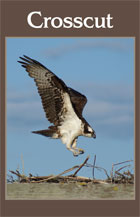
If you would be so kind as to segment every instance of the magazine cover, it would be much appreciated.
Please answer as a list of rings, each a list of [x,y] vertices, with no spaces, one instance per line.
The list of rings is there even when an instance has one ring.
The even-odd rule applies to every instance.
[[[96,1],[92,0],[88,1],[59,1],[54,0],[50,1],[14,1],[1,1],[1,76],[0,81],[1,121],[0,146],[1,150],[0,179],[0,196],[1,216],[139,216],[139,110],[139,11],[139,1]]]

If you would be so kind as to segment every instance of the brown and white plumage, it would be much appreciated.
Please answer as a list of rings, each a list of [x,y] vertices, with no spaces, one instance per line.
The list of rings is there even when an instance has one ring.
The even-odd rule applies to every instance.
[[[95,138],[96,136],[94,131],[82,116],[82,112],[84,107],[87,102],[87,98],[83,95],[75,90],[69,87],[67,87],[65,83],[52,72],[47,68],[37,61],[25,56],[19,58],[23,61],[17,61],[25,68],[29,75],[29,76],[33,78],[36,84],[39,94],[41,97],[43,108],[45,112],[47,118],[53,125],[46,130],[34,131],[32,132],[35,133],[54,138],[60,138],[67,148],[73,152],[74,156],[76,156],[84,152],[83,150],[76,147],[76,142],[77,138],[81,135]]]

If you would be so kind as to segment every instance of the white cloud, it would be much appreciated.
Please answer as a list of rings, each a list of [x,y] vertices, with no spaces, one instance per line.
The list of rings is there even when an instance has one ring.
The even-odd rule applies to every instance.
[[[87,105],[85,109],[85,110],[89,117],[90,116],[94,116],[100,118],[107,116],[111,116],[116,114],[121,115],[124,113],[124,114],[128,113],[132,113],[133,111],[133,105],[132,105],[125,103],[114,103],[107,101],[101,100],[103,101],[99,100],[100,101],[96,100],[90,101],[92,100],[90,100]]]
[[[59,57],[71,52],[73,52],[79,50],[91,49],[96,48],[102,48],[113,49],[123,51],[127,51],[132,48],[131,47],[124,43],[120,41],[116,41],[98,40],[93,40],[95,41],[89,40],[80,40],[79,38],[79,40],[73,43],[67,44],[68,45],[63,45],[53,48],[45,50],[41,53],[45,56],[53,58]]]
[[[90,85],[86,87],[85,86],[79,87],[79,91],[81,89],[85,89],[85,92],[88,98],[88,102],[84,109],[84,116],[92,126],[96,128],[95,131],[99,131],[97,133],[104,134],[107,132],[109,137],[111,135],[115,137],[117,132],[117,136],[121,135],[122,136],[132,136],[133,132],[134,112],[134,107],[133,103],[134,101],[132,91],[128,86],[117,87],[117,85],[113,89],[112,85],[107,85],[108,90],[106,95],[105,91],[106,87],[101,85],[91,86]],[[7,102],[7,113],[8,127],[12,128],[17,129],[21,127],[26,129],[27,127],[31,131],[35,129],[41,129],[46,128],[50,124],[45,117],[45,114],[41,102],[40,98],[38,94],[34,94],[31,90],[30,93],[23,93],[17,92],[12,92],[8,92],[7,97],[8,101]],[[127,96],[130,91],[129,97]],[[125,91],[121,90],[125,89]]]

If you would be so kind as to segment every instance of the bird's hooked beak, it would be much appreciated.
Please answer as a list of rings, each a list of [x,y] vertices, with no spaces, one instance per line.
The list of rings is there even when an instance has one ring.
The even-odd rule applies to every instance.
[[[96,137],[96,135],[95,131],[93,131],[92,136],[95,140]]]

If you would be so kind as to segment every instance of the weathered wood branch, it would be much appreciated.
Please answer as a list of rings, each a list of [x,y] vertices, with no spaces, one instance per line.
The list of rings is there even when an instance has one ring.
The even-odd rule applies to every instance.
[[[79,167],[75,172],[73,175],[73,177],[76,176],[76,175],[83,166],[85,165],[89,158],[89,155],[85,160]]]
[[[51,180],[54,179],[55,179],[66,173],[67,173],[79,167],[80,166],[75,166],[71,168],[66,170],[63,172],[55,176],[52,176],[42,180],[38,181],[36,181],[36,183],[45,182],[46,180],[46,182]]]
[[[9,170],[9,172],[10,172],[15,175],[21,178],[23,177],[20,173]]]

